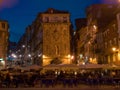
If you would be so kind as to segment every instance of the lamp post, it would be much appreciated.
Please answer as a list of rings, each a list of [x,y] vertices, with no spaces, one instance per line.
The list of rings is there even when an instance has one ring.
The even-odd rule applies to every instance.
[[[112,49],[115,53],[116,49],[114,46]]]
[[[32,59],[31,54],[28,54],[27,66],[28,65],[32,64],[31,63],[31,57]]]

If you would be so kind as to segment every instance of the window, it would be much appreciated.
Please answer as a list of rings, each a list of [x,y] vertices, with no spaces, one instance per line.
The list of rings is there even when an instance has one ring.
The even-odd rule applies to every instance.
[[[46,22],[49,22],[49,18],[47,17],[46,16],[44,21]]]
[[[64,32],[65,37],[67,34],[67,30],[66,29],[63,30]]]
[[[5,28],[5,23],[2,23],[2,28]]]
[[[2,38],[3,34],[4,33],[0,32],[0,40]]]
[[[116,46],[117,42],[116,38],[114,38],[114,39],[114,43]]]
[[[59,48],[56,44],[55,46],[55,51],[56,55],[59,55]]]
[[[107,42],[105,42],[105,48],[107,48]]]
[[[107,29],[106,36],[108,36],[110,31],[111,30]]]
[[[112,45],[112,41],[110,39],[109,44],[111,47]]]
[[[58,17],[54,17],[54,21],[57,22],[58,21]]]
[[[64,52],[66,55],[66,49],[67,51],[66,43],[64,46]]]
[[[91,23],[92,19],[93,18],[89,18],[88,21],[88,25]]]
[[[63,17],[63,22],[67,22],[67,17]]]
[[[111,5],[109,5],[108,8],[113,8],[113,6]]]

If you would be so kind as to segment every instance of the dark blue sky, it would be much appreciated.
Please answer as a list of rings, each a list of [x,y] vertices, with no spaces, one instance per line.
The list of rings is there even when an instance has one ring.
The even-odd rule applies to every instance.
[[[17,42],[22,35],[25,31],[25,29],[28,25],[33,24],[31,23],[35,20],[36,16],[39,12],[43,12],[45,11],[49,8],[56,8],[54,9],[69,11],[71,15],[71,20],[73,24],[75,22],[73,21],[77,18],[81,18],[85,17],[85,11],[86,7],[92,4],[105,3],[112,3],[118,0],[1,0],[4,2],[0,2],[0,19],[7,20],[10,26],[10,40],[15,41]]]

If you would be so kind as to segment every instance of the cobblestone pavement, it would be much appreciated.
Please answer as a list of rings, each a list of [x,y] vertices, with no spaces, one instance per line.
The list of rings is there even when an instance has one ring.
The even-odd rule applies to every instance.
[[[42,87],[42,88],[35,86],[37,87],[31,87],[29,88],[30,87],[23,88],[18,87],[20,88],[0,88],[0,90],[22,90],[20,89],[25,90],[120,90],[120,87],[116,86],[108,86],[104,85],[100,86],[92,86],[84,85],[80,85],[76,87],[65,87],[61,86],[49,87]]]

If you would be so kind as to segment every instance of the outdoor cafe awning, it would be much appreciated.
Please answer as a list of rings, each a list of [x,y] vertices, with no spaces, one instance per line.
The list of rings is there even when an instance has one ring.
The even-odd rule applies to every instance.
[[[75,64],[50,64],[43,67],[44,70],[56,70],[54,69],[63,70],[73,70],[71,69],[75,70],[80,68]]]
[[[80,67],[78,68],[83,69],[100,69],[101,67],[101,69],[105,66],[102,64],[82,64],[78,66]]]

